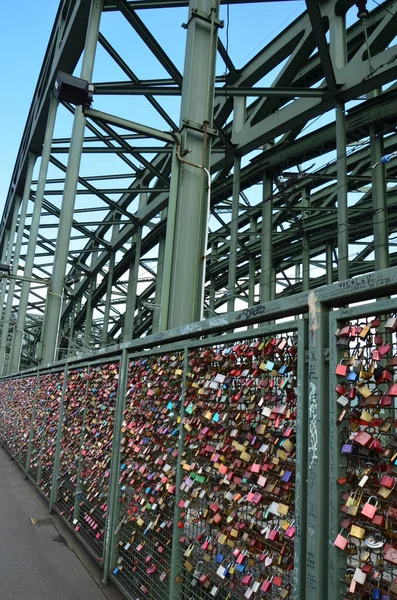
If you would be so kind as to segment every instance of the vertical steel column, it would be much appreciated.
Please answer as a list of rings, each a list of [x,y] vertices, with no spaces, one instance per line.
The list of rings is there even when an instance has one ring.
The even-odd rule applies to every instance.
[[[120,368],[117,395],[115,417],[113,429],[113,438],[110,468],[110,476],[108,498],[108,508],[105,529],[104,549],[103,558],[103,583],[106,583],[114,561],[115,549],[115,537],[114,533],[118,516],[118,501],[119,489],[120,467],[120,455],[121,433],[128,380],[128,353],[126,349],[123,349],[120,361]]]
[[[297,388],[297,417],[296,440],[296,469],[295,492],[295,519],[294,558],[293,596],[294,600],[305,600],[306,562],[307,494],[307,470],[308,428],[308,369],[306,360],[308,343],[308,319],[302,319],[298,321]]]
[[[170,581],[169,592],[169,600],[178,600],[181,596],[181,585],[182,550],[182,545],[179,540],[180,536],[180,530],[177,525],[180,520],[181,509],[179,505],[181,498],[181,487],[184,475],[181,462],[184,453],[185,431],[184,423],[185,413],[185,392],[187,387],[188,359],[188,348],[184,347],[183,380],[181,394],[178,448],[175,488],[173,529],[171,559]]]
[[[237,275],[237,258],[238,236],[238,221],[240,193],[240,179],[241,161],[240,157],[236,156],[234,158],[232,197],[232,211],[230,227],[229,265],[228,282],[228,312],[233,312],[235,309],[235,302]],[[245,98],[234,98],[233,131],[238,131],[243,127],[245,119]]]
[[[209,300],[209,308],[210,316],[214,316],[215,312],[216,287],[216,278],[212,273],[210,277]],[[211,245],[211,250],[210,254],[211,266],[216,259],[218,248],[218,243],[214,241]]]
[[[328,343],[328,319],[329,309],[318,301],[314,291],[308,294],[309,330],[309,356],[308,379],[309,383],[308,398],[308,465],[307,488],[307,556],[306,589],[305,600],[316,600],[327,597],[328,544],[329,486],[328,462],[329,418],[329,408],[327,383],[328,379],[328,366],[326,362],[326,354]]]
[[[79,330],[77,330],[75,324],[74,325],[73,335],[72,339],[73,341],[72,343],[74,347],[74,352],[76,353],[80,343],[78,338],[84,337],[80,328],[80,336],[79,335]],[[81,299],[80,300],[76,305],[75,312],[75,320],[78,313],[81,309]]]
[[[8,252],[9,247],[11,235],[11,229],[6,229],[4,233],[4,241],[1,256],[1,263],[6,264],[10,264],[10,258],[8,262],[6,262],[9,255],[11,259],[11,251],[9,254]],[[4,306],[5,294],[7,286],[8,280],[3,277],[0,281],[0,319],[1,319]],[[14,208],[14,215],[15,211],[16,206]],[[12,236],[13,241],[14,236]]]
[[[255,255],[251,251],[249,259],[249,278],[248,287],[249,285],[248,294],[248,303],[250,307],[254,305],[255,301],[255,296],[256,274]],[[257,231],[257,221],[255,217],[250,217],[250,244],[252,243],[253,239],[256,235]],[[251,326],[248,328],[252,328]]]
[[[135,315],[137,296],[137,291],[141,253],[142,235],[142,226],[138,225],[135,237],[135,254],[133,259],[130,264],[128,285],[126,310],[124,318],[123,337],[123,341],[128,341],[133,339],[133,333],[135,321]],[[147,198],[147,194],[140,194],[139,203],[139,209],[143,206]]]
[[[0,281],[0,320],[1,328],[3,327],[3,323],[2,323],[5,300],[5,295],[7,287],[8,280],[3,277]],[[1,259],[2,264],[10,264],[10,261],[6,262],[8,256],[9,243],[11,247],[10,237],[11,230],[6,228],[4,235],[4,242],[2,250]],[[15,211],[16,206],[14,208],[14,215]],[[9,256],[12,256],[10,251]],[[14,235],[11,239],[13,240]]]
[[[106,300],[105,305],[103,325],[102,340],[102,346],[106,348],[108,337],[108,331],[110,311],[112,293],[113,283],[113,277],[115,261],[115,253],[113,249],[110,252],[108,277],[106,295]],[[111,244],[113,244],[119,228],[117,224],[113,225],[112,232]],[[117,219],[117,215],[115,215],[115,219]]]
[[[338,101],[336,104],[336,136],[337,158],[337,187],[338,217],[338,280],[345,280],[349,278],[349,272],[348,215],[348,201],[346,144],[346,134],[345,111],[344,104]]]
[[[331,13],[329,26],[330,32],[330,53],[333,65],[336,70],[345,67],[347,60],[347,47],[346,24],[346,14],[337,15]]]
[[[177,205],[178,203],[178,193],[180,178],[180,167],[181,163],[177,157],[177,153],[176,146],[174,146],[172,157],[171,174],[168,208],[167,209],[167,218],[165,242],[163,272],[161,290],[161,308],[159,312],[159,331],[165,331],[168,327],[168,318],[170,298],[171,281],[175,234]]]
[[[2,249],[1,258],[2,263],[5,263],[8,251],[8,246],[10,239],[10,229],[5,229],[4,233],[4,237]],[[14,213],[15,211],[15,206],[14,208]]]
[[[349,275],[348,260],[348,219],[347,196],[348,189],[347,184],[346,138],[345,112],[343,103],[337,101],[336,106],[336,137],[337,159],[337,184],[338,190],[337,194],[338,208],[338,280],[348,279]],[[347,62],[347,51],[346,18],[344,14],[340,16],[333,14],[330,20],[330,52],[333,64],[336,71],[343,68]]]
[[[375,168],[371,170],[372,188],[372,202],[374,213],[373,219],[374,237],[375,271],[389,268],[388,235],[388,219],[387,208],[386,185],[385,176],[386,172],[384,164],[380,164]],[[382,141],[382,137],[377,133],[375,125],[370,124],[369,130],[370,132],[370,146],[371,164],[379,162],[383,154]]]
[[[17,230],[17,225],[19,210],[21,206],[22,198],[16,195],[15,197],[13,214],[12,219],[11,226],[9,232],[8,244],[6,249],[5,260],[7,264],[11,264],[12,255],[15,237]]]
[[[92,300],[93,296],[96,286],[97,276],[91,275],[89,286],[88,296],[86,306],[86,315],[84,329],[84,345],[86,349],[90,348],[91,343],[91,339],[93,316],[93,305]],[[98,247],[94,245],[91,255],[91,268],[98,253]]]
[[[273,204],[272,191],[273,183],[271,173],[265,172],[263,179],[263,192],[262,215],[261,256],[260,289],[260,302],[263,303],[271,300],[272,294],[272,277],[273,259],[272,255],[273,247]]]
[[[175,221],[174,236],[166,240],[165,272],[170,269],[169,305],[162,305],[160,320],[162,330],[198,321],[202,318],[206,255],[207,247],[210,183],[208,175],[211,154],[214,92],[218,29],[221,24],[218,18],[220,0],[190,0],[182,93],[180,122],[181,130],[182,150],[190,150],[188,156],[181,161],[179,182],[176,199],[170,196],[170,210],[175,205]],[[163,286],[164,297],[168,296],[167,287]],[[178,173],[174,173],[171,178],[178,177]],[[169,231],[167,227],[167,239]]]
[[[60,316],[62,295],[68,257],[69,243],[73,220],[73,216],[83,142],[84,138],[85,120],[81,107],[76,107],[74,118],[72,134],[63,194],[57,242],[55,253],[51,287],[49,291],[50,297],[45,316],[44,323],[45,333],[43,355],[43,363],[50,363],[55,359]],[[93,72],[94,62],[101,15],[104,0],[91,0],[91,6],[87,29],[81,72],[81,78],[91,81]]]
[[[68,336],[68,342],[67,355],[68,357],[72,355],[73,351],[74,339],[73,341],[74,331],[75,315],[76,309],[76,305],[74,297],[70,301],[72,306],[71,310],[70,321],[70,326]]]
[[[335,371],[337,365],[344,353],[343,348],[337,348],[335,334],[338,324],[337,318],[338,311],[330,313],[329,330],[330,347],[329,350],[329,386],[330,400],[329,404],[330,420],[329,449],[329,491],[330,521],[328,538],[333,542],[340,530],[339,525],[340,521],[341,489],[336,480],[342,475],[340,448],[340,429],[337,428],[337,420],[341,411],[334,399],[335,395],[334,391],[337,384],[337,378]],[[330,544],[328,563],[328,597],[330,600],[342,597],[343,589],[346,589],[346,583],[342,580],[343,572],[343,568],[347,563],[347,557],[343,556],[341,551]]]
[[[239,208],[240,186],[240,158],[234,158],[233,182],[232,205],[232,211],[230,227],[229,265],[228,282],[228,312],[233,312],[235,309],[235,300],[237,276],[237,257],[238,235],[238,220]]]
[[[87,301],[86,315],[84,331],[84,345],[85,349],[90,348],[91,344],[91,339],[93,316],[93,311],[92,298],[95,288],[96,281],[96,277],[90,281],[88,296]]]
[[[38,235],[43,204],[45,187],[51,153],[51,149],[56,117],[58,102],[54,97],[51,97],[45,133],[37,186],[35,196],[33,212],[29,233],[29,240],[26,255],[24,270],[24,277],[32,277]],[[30,290],[30,281],[23,281],[22,284],[16,326],[13,335],[11,347],[9,372],[16,372],[19,368],[25,322]]]
[[[21,206],[21,211],[19,217],[18,231],[16,239],[13,260],[12,271],[13,275],[17,275],[23,238],[27,208],[29,200],[33,171],[36,159],[36,155],[29,153],[28,163]],[[7,301],[4,314],[2,332],[0,343],[0,374],[5,374],[5,365],[6,347],[12,310],[16,280],[12,279],[9,284],[7,297]],[[7,372],[11,372],[8,368]]]
[[[161,235],[159,242],[158,255],[156,278],[156,284],[153,316],[152,323],[152,333],[157,333],[159,329],[160,310],[161,302],[162,289],[164,260],[165,248],[165,235]],[[165,216],[165,210],[162,214],[162,220]]]
[[[3,253],[2,260],[5,264],[10,265],[11,261],[15,235],[17,227],[17,221],[21,200],[20,196],[16,196],[15,201],[13,214],[11,226],[8,232],[8,239],[5,243],[3,249]],[[8,280],[5,278],[0,281],[1,286],[0,299],[0,318],[4,317],[3,316],[3,312],[5,307],[5,296],[7,289]]]
[[[295,266],[295,284],[299,283],[301,281],[300,270],[300,266],[301,266],[298,262]]]
[[[332,243],[327,241],[326,246],[326,284],[328,285],[333,283],[333,252]]]
[[[256,267],[255,260],[256,258],[254,253],[250,251],[249,260],[249,269],[248,292],[248,306],[250,307],[254,306],[255,302],[256,271]],[[250,245],[253,241],[254,237],[256,237],[257,231],[257,221],[256,217],[250,216]],[[254,324],[248,326],[248,329],[254,329]]]
[[[272,267],[271,273],[272,271],[271,286],[271,294],[270,299],[273,300],[274,300],[276,296],[277,276],[277,272],[276,267]]]
[[[59,475],[60,457],[64,410],[64,401],[68,382],[69,366],[66,362],[64,370],[64,376],[61,396],[60,403],[60,407],[56,440],[55,449],[53,471],[49,507],[49,512],[51,513],[57,499],[59,479]]]
[[[305,226],[305,222],[310,216],[310,212],[303,210],[304,228],[304,234],[302,240],[302,291],[308,291],[310,288],[310,247],[309,236],[306,230]],[[302,208],[306,209],[310,208],[310,191],[307,187],[302,192]]]

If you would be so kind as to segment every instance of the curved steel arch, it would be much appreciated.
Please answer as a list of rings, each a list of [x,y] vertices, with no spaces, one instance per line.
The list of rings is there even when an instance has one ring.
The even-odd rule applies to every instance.
[[[396,148],[395,117],[397,54],[395,35],[397,19],[396,2],[388,0],[371,10],[365,24],[369,42],[366,46],[363,21],[355,20],[348,30],[345,26],[345,14],[356,4],[352,1],[329,0],[319,3],[306,0],[307,10],[239,69],[219,38],[216,47],[227,74],[218,70],[210,91],[214,96],[213,121],[209,130],[212,146],[209,162],[212,178],[205,290],[204,316],[281,295],[290,295],[345,276],[354,276],[396,263],[392,239],[397,227],[394,187],[397,181],[397,162],[371,169],[372,164]],[[115,125],[94,116],[86,118],[82,154],[91,157],[112,156],[108,172],[79,172],[68,252],[60,317],[57,356],[75,352],[79,347],[100,347],[176,324],[166,315],[159,323],[171,248],[176,258],[192,251],[185,242],[180,246],[180,230],[167,227],[177,159],[172,157],[172,145]],[[32,233],[29,217],[34,211],[38,183],[28,181],[28,159],[41,156],[50,104],[50,93],[58,70],[73,72],[84,49],[91,4],[89,0],[61,0],[20,147],[0,227],[0,244],[3,262],[20,261],[14,268],[16,276],[25,274],[26,244]],[[102,12],[118,13],[131,28],[131,39],[147,47],[159,65],[159,78],[140,80],[129,61],[100,30],[98,42],[127,80],[97,83],[98,100],[109,96],[146,99],[166,128],[175,129],[175,118],[167,111],[164,98],[187,104],[193,92],[182,87],[182,74],[145,22],[145,8],[162,11],[189,6],[185,0],[105,1]],[[70,169],[59,155],[70,154],[71,137],[53,138],[50,148],[50,166],[46,178],[32,276],[48,277],[60,266],[52,264],[61,216],[64,175]],[[0,358],[4,372],[41,361],[46,340],[43,320],[49,295],[42,291],[28,291],[27,312],[18,316],[26,331],[21,361],[13,355],[8,362],[7,352],[15,337],[12,317],[22,296],[8,294],[3,280],[1,293],[5,303]],[[180,136],[203,136],[203,124],[191,113],[189,121],[180,123]],[[207,13],[194,13],[192,4],[186,17],[198,19],[203,28],[222,26]],[[180,294],[184,285],[172,274],[170,297]],[[28,220],[22,218],[19,207],[27,192]],[[18,218],[24,233],[19,249],[15,235]],[[274,73],[272,84],[264,87],[261,80],[270,73]],[[76,112],[70,105],[57,107],[66,114]],[[338,257],[338,246],[349,250]],[[338,107],[336,122],[331,111]]]

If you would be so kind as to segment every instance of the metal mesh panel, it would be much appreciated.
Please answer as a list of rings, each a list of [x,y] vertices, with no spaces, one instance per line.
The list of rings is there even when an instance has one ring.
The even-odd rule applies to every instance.
[[[25,466],[29,436],[31,413],[34,395],[36,378],[30,377],[23,380],[14,380],[11,387],[12,395],[10,399],[15,417],[15,430],[12,442],[13,443],[12,452],[13,456],[20,462],[23,467]]]
[[[34,400],[36,384],[36,377],[30,377],[20,381],[20,385],[18,387],[18,394],[19,398],[18,402],[20,409],[20,426],[19,459],[20,464],[24,467],[26,463],[28,450],[29,436],[31,423],[32,409]]]
[[[0,439],[3,444],[7,444],[7,431],[8,413],[7,390],[7,382],[2,381],[0,384]]]
[[[286,598],[291,590],[294,553],[294,497],[296,390],[296,339],[292,334],[276,337],[196,350],[189,355],[189,369],[184,423],[185,431],[185,453],[181,464],[185,474],[181,488],[182,494],[179,504],[181,512],[182,597],[192,599],[231,598]]]
[[[60,466],[59,470],[57,495],[55,506],[62,517],[69,522],[73,522],[79,459],[81,443],[87,383],[87,369],[70,370],[64,398],[64,406],[60,455]]]
[[[116,555],[112,566],[114,575],[130,593],[132,597],[148,597],[154,600],[163,600],[168,594],[173,525],[176,464],[178,452],[178,418],[180,406],[183,355],[179,353],[145,358],[130,362],[128,389],[122,429],[120,475],[120,511],[116,534]]]
[[[338,482],[340,493],[340,533],[335,543],[344,558],[339,576],[342,583],[343,597],[350,591],[349,598],[380,597],[380,590],[397,592],[397,554],[393,549],[397,519],[397,497],[394,489],[397,460],[396,415],[396,404],[397,388],[395,384],[397,363],[397,342],[396,338],[397,320],[390,314],[349,321],[342,324],[337,332],[337,344],[343,357],[336,369],[336,387],[334,400],[337,404],[337,422],[340,432],[340,475]]]
[[[31,452],[30,457],[29,472],[37,482],[39,486],[46,495],[50,494],[56,435],[60,404],[63,376],[61,372],[42,375],[38,378],[36,396],[34,422],[33,435],[31,443]]]
[[[41,456],[39,486],[46,496],[50,496],[54,462],[55,449],[62,392],[64,373],[59,373],[46,375],[42,384],[46,392],[45,413],[45,430],[43,433],[43,441],[41,451]]]
[[[77,503],[74,518],[75,529],[90,547],[97,558],[101,558],[103,553],[105,523],[107,510],[107,499],[109,488],[110,466],[119,367],[118,363],[101,365],[91,369],[88,379],[86,406],[84,417],[84,431],[81,450],[80,479],[78,486]]]
[[[24,380],[19,379],[3,382],[1,387],[2,403],[2,413],[4,417],[4,421],[2,427],[2,433],[5,445],[12,455],[24,466],[26,459],[30,425],[31,411],[33,401],[36,377],[31,377]]]
[[[118,512],[111,558],[111,569],[116,582],[134,598],[146,596],[161,600],[170,594],[170,570],[176,569],[178,592],[185,599],[287,598],[291,592],[294,555],[296,396],[297,335],[291,333],[190,350],[185,360],[189,367],[184,384],[183,352],[133,359],[130,364],[120,447]],[[118,376],[118,363],[69,371],[64,400],[58,483],[55,507],[100,561],[103,557]],[[50,494],[62,384],[61,374],[48,374],[38,378],[31,449],[30,472],[44,492]],[[16,453],[22,454],[29,428],[21,405],[17,405],[18,393],[6,381],[1,409],[4,419],[2,427]]]

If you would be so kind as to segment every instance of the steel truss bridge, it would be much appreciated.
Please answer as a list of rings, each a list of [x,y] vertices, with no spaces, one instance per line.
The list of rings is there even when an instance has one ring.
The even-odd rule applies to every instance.
[[[0,369],[3,374],[183,325],[228,312],[396,265],[397,197],[397,160],[373,167],[396,150],[397,1],[306,0],[303,10],[283,31],[257,49],[257,54],[237,69],[228,31],[237,4],[252,17],[265,5],[270,11],[273,3],[238,0],[111,0],[61,0],[27,119],[0,225],[0,255],[4,270],[0,292],[1,318]],[[60,71],[76,75],[95,85],[94,108],[86,110],[53,97],[55,78]],[[150,26],[160,14],[167,30],[164,40],[184,40],[178,51],[159,41]],[[106,23],[120,23],[120,34],[127,43],[109,39]],[[96,78],[99,53],[109,68]],[[284,1],[286,15],[296,8],[297,2]]]

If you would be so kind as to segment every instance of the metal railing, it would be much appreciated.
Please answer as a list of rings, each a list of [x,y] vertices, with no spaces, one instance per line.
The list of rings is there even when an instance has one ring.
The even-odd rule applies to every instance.
[[[349,538],[348,554],[333,544],[340,529],[342,493],[353,498],[363,461],[375,458],[364,449],[352,458],[341,455],[341,443],[368,429],[360,415],[390,429],[368,431],[386,449],[395,432],[394,405],[364,408],[360,404],[363,380],[370,391],[385,396],[391,380],[375,381],[375,367],[383,365],[394,380],[394,372],[385,361],[397,353],[395,333],[383,329],[397,309],[396,298],[347,309],[340,307],[397,293],[397,272],[390,270],[255,307],[81,357],[5,378],[0,383],[0,430],[3,444],[49,501],[50,510],[56,510],[103,567],[104,580],[112,579],[128,598],[210,599],[291,598],[310,600],[343,598],[350,589],[353,598],[391,584],[396,574],[383,552],[394,541],[383,523],[369,526],[361,516],[350,522],[373,536],[377,532],[387,544],[363,562],[365,541]],[[343,407],[335,388],[341,381],[335,371],[344,351],[347,379],[356,353],[371,356],[378,348],[373,321],[378,314],[383,358],[376,361],[371,376],[351,375],[347,387],[357,392]],[[373,468],[359,508],[378,490]],[[394,511],[394,490],[378,503],[383,515]],[[387,451],[378,463],[394,477]],[[361,322],[369,326],[368,335],[357,345]],[[342,327],[350,327],[346,342],[334,332]],[[359,576],[352,568],[365,572],[364,583]]]

